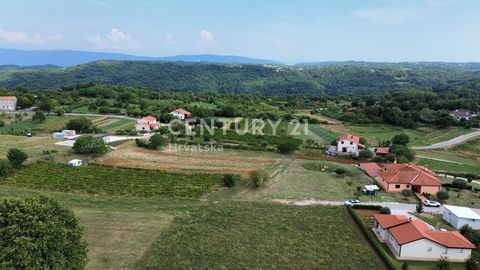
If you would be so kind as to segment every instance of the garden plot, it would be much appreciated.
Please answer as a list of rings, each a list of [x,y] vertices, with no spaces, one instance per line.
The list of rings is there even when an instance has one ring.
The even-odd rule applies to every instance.
[[[208,152],[202,151],[191,151],[168,149],[161,151],[153,150],[149,150],[137,147],[131,143],[127,146],[121,148],[116,151],[110,152],[100,159],[100,164],[108,166],[131,168],[138,168],[187,173],[198,172],[220,174],[230,173],[248,176],[250,171],[258,169],[268,169],[277,166],[284,157],[274,153],[246,151],[241,151],[225,149],[222,151],[212,151]]]

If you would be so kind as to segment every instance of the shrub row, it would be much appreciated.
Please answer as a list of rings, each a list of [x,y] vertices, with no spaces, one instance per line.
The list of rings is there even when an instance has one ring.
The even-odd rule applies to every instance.
[[[447,188],[457,188],[457,187],[450,183],[444,183],[443,182],[442,187]],[[466,185],[464,189],[465,190],[471,190],[473,189],[472,185]]]
[[[358,205],[353,205],[353,208],[356,209],[373,210],[379,210],[383,207],[379,205],[364,205],[356,204]]]
[[[381,244],[374,239],[370,228],[369,228],[363,223],[361,219],[353,209],[352,207],[347,207],[348,210],[355,222],[360,228],[370,244],[372,245],[383,261],[386,265],[389,270],[398,270],[391,258],[385,250],[381,245]],[[354,205],[355,209],[379,210],[380,206],[372,205]]]

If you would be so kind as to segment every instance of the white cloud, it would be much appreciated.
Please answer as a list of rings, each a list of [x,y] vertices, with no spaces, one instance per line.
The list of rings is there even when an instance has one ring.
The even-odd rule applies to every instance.
[[[206,43],[212,45],[216,43],[216,41],[212,33],[208,31],[204,30],[201,30],[200,35],[200,41],[204,43]]]
[[[278,38],[276,37],[272,37],[271,41],[272,45],[276,46],[277,47],[281,47],[283,46],[283,42]]]
[[[127,33],[125,33],[116,28],[112,28],[108,35],[104,36],[96,35],[91,36],[87,36],[87,41],[89,42],[98,48],[105,49],[119,49],[121,48],[140,49],[144,47],[138,42],[139,41],[134,39]]]
[[[60,41],[64,38],[60,34],[48,36],[44,36],[38,33],[34,33],[33,36],[21,31],[11,31],[0,28],[0,39],[5,41],[9,43],[18,44],[42,44],[50,42]]]
[[[130,41],[131,39],[130,35],[122,32],[117,29],[118,28],[113,28],[108,36],[109,39],[115,42],[124,41]]]
[[[167,35],[166,33],[165,40],[166,44],[171,46],[176,44],[176,41],[173,35],[174,34],[169,33]]]

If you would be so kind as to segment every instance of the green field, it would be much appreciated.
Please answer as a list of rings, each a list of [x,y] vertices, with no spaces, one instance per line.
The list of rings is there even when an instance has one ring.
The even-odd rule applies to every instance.
[[[436,160],[432,159],[424,158],[419,158],[418,160],[418,164],[426,165],[431,170],[436,171],[449,172],[464,173],[468,173],[480,175],[480,165],[462,164],[455,163]],[[445,156],[445,159],[451,158],[449,156]]]
[[[81,117],[82,116],[53,116],[51,115],[47,116],[45,121],[41,123],[31,120],[31,114],[19,122],[13,122],[3,127],[0,127],[0,134],[7,134],[10,130],[14,130],[22,132],[22,134],[28,132],[40,133],[41,134],[50,133],[64,129],[66,124],[69,120]],[[94,117],[96,116],[87,116],[88,119],[92,120],[93,126],[97,126],[102,130],[108,133],[115,133],[116,130],[122,128],[134,128],[134,120],[111,117],[103,116]]]
[[[18,171],[12,176],[5,179],[0,179],[0,184],[36,189],[69,192],[74,192],[96,194],[123,195],[128,195],[144,197],[159,196],[190,197],[197,197],[221,183],[221,175],[207,174],[183,174],[155,171],[128,169],[121,169],[92,165],[75,168],[70,167],[61,164],[49,162],[40,162],[28,165]]]
[[[458,136],[472,132],[474,131],[462,128],[437,129],[428,127],[423,127],[415,129],[407,129],[395,126],[381,125],[350,125],[349,127],[352,131],[352,133],[364,138],[365,138],[370,145],[378,145],[378,141],[391,140],[393,136],[402,133],[407,134],[410,138],[410,146],[416,146],[429,145],[435,143],[446,141]]]
[[[54,150],[58,151],[58,154],[62,155],[69,154],[70,148],[53,144],[59,140],[52,139],[50,136],[40,136],[28,137],[22,136],[4,135],[0,135],[0,158],[6,157],[7,149],[13,148],[17,148],[21,149],[26,152],[30,159],[34,159],[44,157],[43,152],[45,150]]]
[[[304,207],[251,203],[239,203],[235,204],[210,205],[190,211],[189,215],[176,219],[170,228],[158,238],[139,264],[139,269],[326,269],[332,270],[339,269],[383,269],[380,261],[359,234],[344,207],[328,207],[316,206]],[[348,260],[340,258],[347,255]]]
[[[348,199],[354,198],[354,193],[358,187],[362,187],[372,181],[368,176],[354,166],[323,161],[309,161],[297,159],[290,159],[284,163],[272,173],[272,180],[268,185],[258,190],[252,190],[247,188],[237,191],[236,194],[227,194],[237,200],[260,201],[269,201],[273,199],[288,199],[299,200],[310,199],[336,201],[344,201]],[[360,201],[400,201],[404,202],[399,194],[388,193],[381,191],[375,196],[361,196]],[[333,171],[339,167],[343,168],[348,172],[343,176],[339,176]],[[325,171],[319,170],[325,165],[329,168]],[[219,192],[215,198],[217,198],[221,192]],[[414,198],[410,200],[414,203]]]

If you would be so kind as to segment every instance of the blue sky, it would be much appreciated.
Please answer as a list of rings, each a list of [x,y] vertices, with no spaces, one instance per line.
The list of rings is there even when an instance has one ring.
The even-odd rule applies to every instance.
[[[310,0],[177,0],[173,1],[149,0],[122,1],[98,0],[29,0],[0,0],[0,47],[26,49],[65,49],[129,53],[138,55],[159,56],[182,54],[200,54],[205,53],[238,55],[277,60],[289,63],[304,61],[350,60],[381,61],[480,61],[480,0]]]

